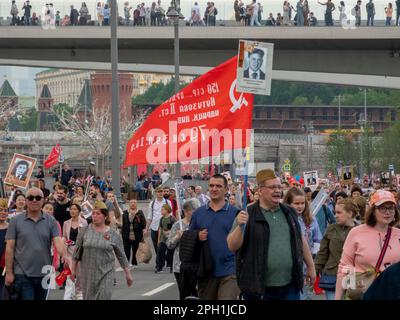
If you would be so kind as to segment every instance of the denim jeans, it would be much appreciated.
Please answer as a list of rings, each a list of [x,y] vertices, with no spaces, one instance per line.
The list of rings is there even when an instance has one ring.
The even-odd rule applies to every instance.
[[[18,289],[19,295],[19,300],[45,300],[47,296],[47,289],[42,288],[42,281],[43,277],[27,277],[24,275],[15,275],[15,279],[14,284]]]
[[[261,25],[258,20],[258,16],[254,15],[252,15],[250,24],[251,26],[258,25],[256,26],[261,26]]]
[[[289,284],[289,285],[281,287],[266,287],[265,290],[264,295],[256,295],[243,293],[243,299],[246,300],[266,300],[270,301],[285,300],[300,300],[300,291],[299,291],[291,284]]]
[[[372,14],[368,14],[367,17],[367,26],[371,25],[372,27],[374,24],[374,15]]]
[[[297,26],[304,26],[304,14],[303,16],[302,12],[298,12],[297,17]]]
[[[327,300],[334,300],[335,298],[335,291],[329,291],[325,290],[326,301]]]
[[[386,21],[385,26],[390,26],[391,24],[391,22],[392,18],[390,17],[386,17]]]

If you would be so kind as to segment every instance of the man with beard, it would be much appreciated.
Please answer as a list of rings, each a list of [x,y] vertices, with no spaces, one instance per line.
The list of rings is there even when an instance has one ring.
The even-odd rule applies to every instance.
[[[67,195],[68,190],[66,186],[62,185],[60,185],[57,189],[55,194],[54,215],[55,219],[59,222],[61,227],[63,227],[64,222],[70,219],[71,219],[69,211],[69,208],[71,204],[71,202]]]

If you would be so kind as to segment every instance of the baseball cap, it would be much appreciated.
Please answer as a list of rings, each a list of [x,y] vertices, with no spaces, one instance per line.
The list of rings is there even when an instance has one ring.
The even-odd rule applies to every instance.
[[[384,203],[387,202],[392,202],[393,204],[397,204],[396,203],[394,196],[391,192],[383,190],[377,190],[376,192],[371,195],[371,198],[369,202],[369,205],[372,206],[372,205],[379,206]]]

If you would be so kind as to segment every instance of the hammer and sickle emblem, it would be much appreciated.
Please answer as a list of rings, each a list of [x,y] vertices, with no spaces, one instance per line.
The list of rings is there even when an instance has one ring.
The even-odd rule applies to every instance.
[[[231,108],[230,107],[230,112],[234,113],[236,110],[241,109],[242,105],[247,106],[248,106],[248,101],[245,99],[244,94],[245,93],[240,93],[239,99],[236,99],[235,95],[235,91],[237,80],[235,79],[232,83],[230,90],[229,96],[232,103],[233,104]]]

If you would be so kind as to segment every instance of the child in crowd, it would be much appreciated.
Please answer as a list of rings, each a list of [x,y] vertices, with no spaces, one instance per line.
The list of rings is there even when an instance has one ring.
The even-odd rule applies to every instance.
[[[169,268],[172,273],[172,263],[174,250],[168,249],[166,243],[168,237],[171,229],[176,220],[172,214],[172,208],[168,204],[164,204],[161,211],[162,216],[160,220],[160,224],[158,234],[158,249],[156,261],[156,268],[155,273],[162,272],[162,271],[166,261]]]

